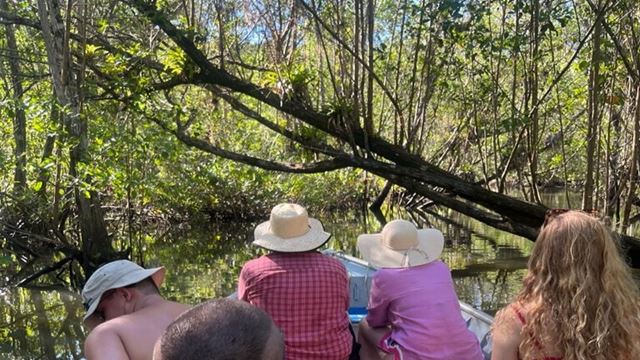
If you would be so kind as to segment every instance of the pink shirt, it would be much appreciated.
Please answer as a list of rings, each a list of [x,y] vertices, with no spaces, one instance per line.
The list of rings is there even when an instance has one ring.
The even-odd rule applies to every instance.
[[[416,359],[424,360],[433,359],[479,360],[483,358],[478,340],[472,332],[467,329],[454,288],[449,268],[442,262],[438,260],[428,264],[406,268],[381,268],[373,276],[368,309],[367,322],[373,327],[392,326],[391,339],[400,345],[405,360]]]
[[[287,360],[300,359],[341,359],[347,359],[351,351],[352,343],[352,336],[348,328],[349,322],[347,314],[349,303],[348,277],[345,267],[337,260],[315,251],[300,253],[279,253],[275,252],[247,262],[241,270],[238,287],[238,298],[255,305],[269,313],[278,327],[283,331],[286,347],[285,351]]]

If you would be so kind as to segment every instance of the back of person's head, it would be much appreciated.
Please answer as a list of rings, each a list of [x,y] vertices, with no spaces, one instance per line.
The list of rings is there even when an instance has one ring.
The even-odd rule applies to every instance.
[[[228,299],[216,299],[198,305],[182,314],[171,324],[167,328],[157,344],[154,353],[154,359],[171,360],[181,359],[186,360],[207,359],[227,360],[282,360],[284,356],[284,344],[282,335],[267,313],[260,309],[243,301]]]
[[[160,294],[160,292],[157,286],[154,281],[150,278],[147,278],[143,280],[134,284],[127,286],[127,288],[134,288],[138,290],[140,292],[145,295]]]
[[[620,253],[617,239],[599,219],[580,211],[568,211],[549,218],[539,234],[530,257],[528,268],[518,300],[528,306],[528,320],[522,333],[524,338],[520,350],[534,349],[537,341],[549,341],[560,349],[564,349],[563,359],[640,358],[640,343],[636,338],[640,331],[640,301],[638,287]]]

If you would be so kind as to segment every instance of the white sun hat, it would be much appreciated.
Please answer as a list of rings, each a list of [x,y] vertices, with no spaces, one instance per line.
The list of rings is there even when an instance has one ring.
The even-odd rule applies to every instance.
[[[299,204],[283,203],[275,206],[271,211],[270,220],[262,223],[257,226],[254,231],[254,239],[253,244],[273,251],[290,253],[310,251],[318,248],[327,242],[331,235],[324,231],[323,227],[320,221],[309,217],[306,209]]]
[[[386,224],[381,233],[365,234],[358,236],[357,247],[365,261],[374,267],[400,268],[426,264],[440,258],[444,245],[444,236],[438,229],[417,229],[413,223],[405,220],[393,220]]]
[[[146,269],[128,260],[116,260],[103,265],[94,272],[87,281],[83,288],[82,293],[83,304],[86,311],[83,320],[87,320],[96,310],[104,293],[109,290],[125,287],[139,282],[150,277],[158,288],[163,281],[165,274],[165,267],[159,267]]]

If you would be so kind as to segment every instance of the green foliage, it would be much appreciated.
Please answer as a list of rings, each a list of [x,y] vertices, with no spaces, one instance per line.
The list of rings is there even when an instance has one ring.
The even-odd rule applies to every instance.
[[[8,265],[14,261],[16,260],[11,257],[13,256],[5,255],[0,255],[0,268],[6,267]]]
[[[336,126],[364,124],[365,115],[373,121],[375,136],[415,150],[421,156],[454,173],[468,173],[479,179],[501,173],[510,158],[519,170],[507,173],[507,182],[522,181],[527,171],[527,153],[539,148],[540,175],[561,176],[578,181],[584,176],[586,113],[592,46],[589,41],[559,80],[560,71],[570,62],[594,14],[585,3],[540,3],[538,18],[533,20],[531,2],[467,1],[381,1],[375,4],[373,44],[367,43],[364,23],[357,29],[354,2],[317,4],[318,15],[332,34],[293,7],[270,1],[240,5],[230,1],[211,4],[195,1],[189,9],[172,0],[154,2],[176,28],[200,50],[213,66],[223,66],[228,73],[259,88],[240,94],[246,83],[223,89],[203,87],[196,76],[213,76],[199,70],[185,52],[126,2],[95,4],[87,18],[87,43],[74,36],[70,41],[73,69],[82,69],[77,78],[83,117],[88,129],[86,160],[78,166],[78,177],[70,176],[70,153],[78,143],[67,129],[69,107],[61,108],[53,94],[44,44],[39,30],[20,25],[15,27],[25,92],[16,100],[9,85],[0,88],[0,118],[13,119],[17,109],[24,109],[27,119],[28,200],[44,192],[35,214],[53,213],[53,205],[72,206],[70,190],[76,183],[84,194],[100,194],[109,209],[134,208],[138,214],[169,215],[181,220],[203,213],[211,216],[251,218],[280,201],[297,201],[319,208],[349,207],[363,201],[363,173],[350,169],[319,175],[295,175],[264,171],[213,156],[179,142],[172,132],[184,126],[186,134],[220,149],[275,162],[306,163],[323,160],[329,157],[278,135],[212,93],[223,91],[266,119],[293,132],[350,152],[350,146],[276,109],[285,99],[298,103],[301,109],[327,114]],[[605,19],[620,32],[618,40],[602,35],[600,73],[606,114],[631,110],[626,73],[615,44],[626,46],[633,38],[626,16],[638,7],[627,1],[610,9]],[[0,123],[0,190],[11,192],[16,164],[12,121]],[[564,128],[564,149],[529,142],[533,106],[539,115],[538,139],[550,138]],[[36,2],[28,1],[9,4],[18,15],[37,20]],[[369,115],[366,71],[364,63],[370,65],[378,78],[374,83]],[[267,105],[256,100],[256,93],[269,90],[281,98]],[[629,114],[609,138],[629,136]],[[539,104],[532,99],[531,76],[535,64],[538,99],[549,89]],[[48,136],[55,136],[54,152],[43,157]],[[75,34],[82,32],[75,13],[68,27]],[[369,64],[368,44],[375,50],[373,64]],[[3,84],[12,84],[7,71],[3,71]],[[3,26],[0,46],[6,48]],[[53,110],[61,111],[62,117],[52,118]],[[532,46],[534,38],[539,42],[535,55]],[[9,69],[6,56],[0,67]],[[396,103],[392,105],[383,85]],[[412,135],[415,143],[405,143]],[[539,33],[531,34],[533,24]]]
[[[162,62],[166,70],[172,74],[176,75],[180,74],[185,66],[186,60],[186,55],[180,48],[174,47],[170,47],[166,52],[162,58]]]

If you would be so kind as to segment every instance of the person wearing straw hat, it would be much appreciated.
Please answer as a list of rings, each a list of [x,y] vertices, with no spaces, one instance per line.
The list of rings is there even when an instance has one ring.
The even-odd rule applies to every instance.
[[[255,227],[253,244],[269,250],[268,254],[249,261],[242,268],[238,283],[238,298],[248,302],[266,311],[283,332],[285,343],[285,356],[287,360],[340,359],[348,359],[352,351],[353,337],[350,331],[347,313],[349,302],[348,276],[344,265],[338,260],[324,255],[316,250],[327,242],[331,235],[324,230],[320,221],[309,217],[305,208],[296,204],[282,203],[272,209],[269,221],[264,222]]]
[[[468,330],[462,316],[449,268],[439,259],[444,245],[444,238],[441,232],[436,229],[417,229],[411,222],[404,220],[393,220],[386,224],[381,233],[363,234],[358,237],[357,246],[363,258],[373,267],[378,268],[372,278],[367,317],[360,323],[358,337],[362,347],[360,353],[361,359],[417,359],[434,359],[478,360],[483,358],[478,340],[472,332]]]
[[[84,347],[85,357],[89,360],[112,359],[152,359],[154,345],[166,327],[190,306],[166,300],[161,296],[158,289],[165,277],[165,267],[146,269],[128,260],[117,260],[103,265],[93,273],[87,281],[82,291],[82,297],[86,312],[83,319],[85,325],[91,329],[85,341]]]

